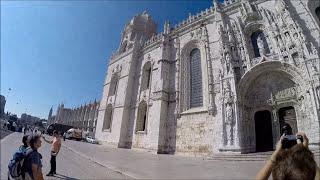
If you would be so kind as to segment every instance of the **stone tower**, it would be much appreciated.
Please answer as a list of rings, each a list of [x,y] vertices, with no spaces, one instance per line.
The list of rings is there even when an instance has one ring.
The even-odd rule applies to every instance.
[[[120,45],[116,53],[112,55],[111,59],[109,60],[108,73],[104,84],[103,97],[100,104],[100,110],[97,123],[96,137],[108,135],[108,141],[120,147],[125,147],[130,148],[132,143],[133,122],[132,115],[132,108],[135,106],[137,86],[136,81],[137,77],[136,72],[141,65],[140,58],[141,49],[142,45],[156,33],[156,25],[149,14],[145,12],[134,17],[125,27],[122,33]],[[110,118],[111,114],[116,114],[117,118],[110,121],[104,121],[104,119]],[[111,131],[111,126],[119,130],[115,131]]]

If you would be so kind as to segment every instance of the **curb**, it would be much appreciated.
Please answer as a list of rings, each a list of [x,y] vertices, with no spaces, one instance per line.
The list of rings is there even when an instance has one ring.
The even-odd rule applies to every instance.
[[[62,144],[62,146],[71,151],[72,151],[77,154],[99,165],[109,169],[117,173],[122,174],[131,178],[136,179],[142,179],[137,177],[135,177],[137,176],[132,173],[126,172],[121,170],[121,169],[111,165],[100,162],[95,159],[88,156],[83,153],[77,151],[72,148]]]
[[[4,132],[9,133],[7,134],[2,138],[0,139],[0,143],[1,142],[7,138],[5,137],[7,137],[12,134],[16,133],[18,132],[8,131],[10,130],[1,129],[1,131],[6,131]]]

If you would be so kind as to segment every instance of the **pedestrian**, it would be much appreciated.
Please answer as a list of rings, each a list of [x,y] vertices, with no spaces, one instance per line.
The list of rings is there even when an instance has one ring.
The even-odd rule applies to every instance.
[[[296,134],[302,137],[302,142],[297,138],[297,144],[287,150],[282,147],[283,135],[277,144],[276,149],[272,155],[269,161],[267,161],[265,165],[258,173],[255,180],[267,180],[272,172],[272,179],[277,180],[293,179],[300,180],[320,180],[320,170],[316,163],[314,159],[313,153],[309,150],[308,143],[308,139],[304,132],[300,132]]]
[[[54,136],[53,140],[50,141],[46,140],[44,136],[42,136],[45,141],[50,144],[52,144],[51,153],[51,161],[50,159],[51,168],[49,172],[46,176],[54,176],[55,173],[56,175],[56,157],[60,150],[61,146],[61,141],[60,136],[58,132],[59,131],[54,130],[53,132],[53,136]]]
[[[29,142],[28,135],[24,135],[22,139],[22,143],[23,143],[14,154],[12,158],[9,163],[8,168],[9,170],[8,175],[8,179],[22,180],[24,177],[25,170],[23,164],[24,166],[24,161],[28,155],[32,152],[32,150],[29,146]],[[20,167],[22,168],[19,168]]]
[[[34,134],[35,135],[31,135],[29,143],[32,150],[32,152],[26,157],[25,162],[25,171],[26,169],[25,176],[24,180],[44,180],[42,170],[42,161],[41,163],[42,156],[38,151],[38,150],[41,146],[42,141],[41,140],[41,136]]]
[[[63,135],[63,139],[65,142],[66,136],[66,132],[64,132]]]

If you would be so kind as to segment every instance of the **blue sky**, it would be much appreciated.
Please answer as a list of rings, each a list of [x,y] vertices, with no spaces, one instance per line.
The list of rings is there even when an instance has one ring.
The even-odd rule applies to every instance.
[[[7,102],[5,110],[19,115],[24,112],[46,119],[51,105],[55,111],[57,106],[61,101],[68,107],[76,107],[95,99],[100,100],[102,93],[102,89],[107,67],[108,60],[112,52],[116,50],[119,45],[120,35],[126,23],[135,15],[141,13],[145,10],[150,14],[158,25],[158,32],[162,30],[164,21],[169,20],[173,25],[187,18],[189,13],[194,14],[212,6],[212,0],[182,1],[153,1],[148,1],[23,1],[1,1],[1,94],[6,96]]]

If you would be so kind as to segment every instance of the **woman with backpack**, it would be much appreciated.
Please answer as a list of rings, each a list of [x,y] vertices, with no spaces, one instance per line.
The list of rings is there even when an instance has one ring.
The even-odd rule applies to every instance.
[[[42,167],[42,161],[41,163],[42,156],[38,151],[38,150],[41,146],[42,141],[41,140],[41,136],[34,134],[36,135],[31,135],[30,141],[29,143],[32,150],[32,152],[26,157],[24,167],[25,165],[25,180],[43,180]]]
[[[8,167],[9,171],[8,172],[8,178],[9,180],[12,179],[18,180],[23,179],[24,175],[24,168],[23,164],[26,157],[32,150],[29,146],[29,135],[24,135],[22,139],[22,143],[23,143],[14,154],[12,158],[9,163]]]

